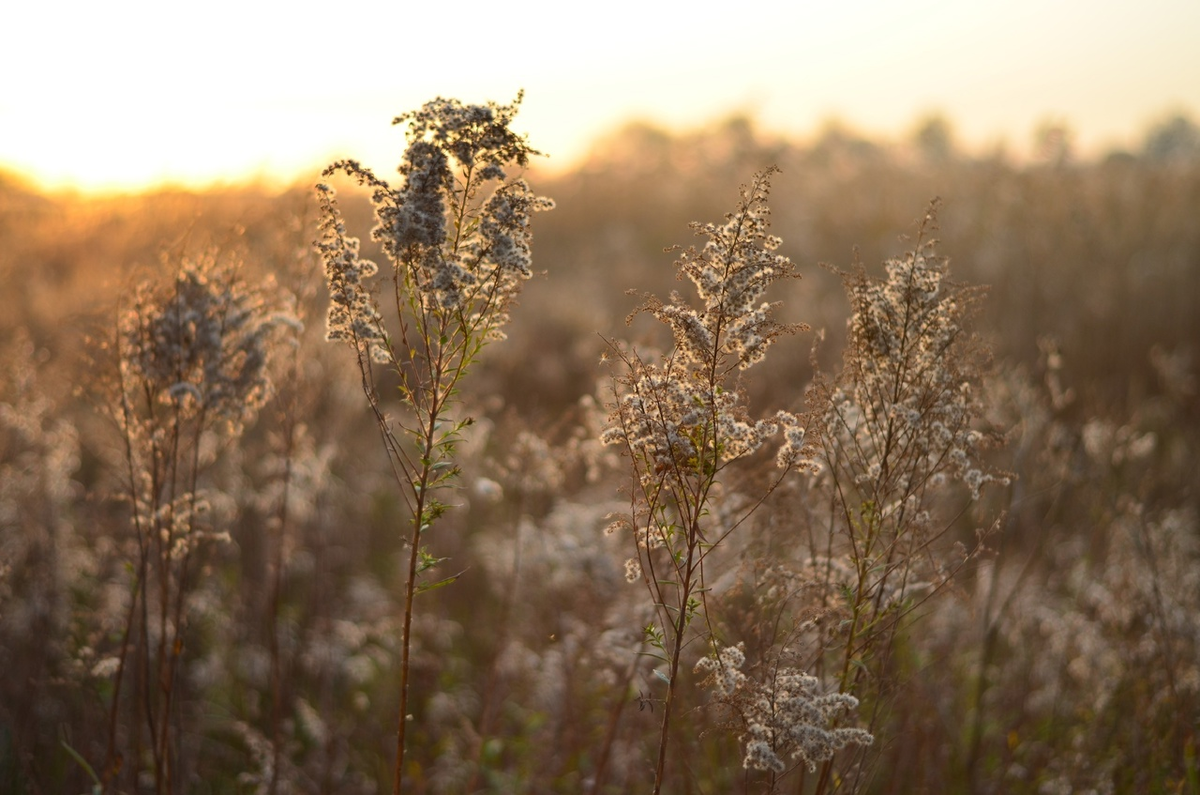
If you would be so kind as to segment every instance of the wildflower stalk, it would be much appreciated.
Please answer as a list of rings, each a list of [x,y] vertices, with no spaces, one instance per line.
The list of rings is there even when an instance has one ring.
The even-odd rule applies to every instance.
[[[437,99],[394,121],[407,126],[408,145],[400,169],[405,183],[396,189],[355,161],[339,161],[325,170],[326,177],[342,171],[370,189],[378,224],[372,234],[389,261],[389,289],[377,296],[366,283],[379,273],[378,265],[359,256],[359,241],[347,234],[331,187],[318,185],[323,237],[316,245],[324,260],[331,300],[327,339],[349,344],[354,350],[362,388],[379,431],[393,477],[411,517],[402,625],[398,722],[393,790],[402,791],[411,670],[412,621],[418,593],[452,583],[459,575],[430,579],[441,562],[423,546],[425,535],[449,507],[437,495],[457,480],[456,447],[471,418],[456,418],[460,382],[487,342],[504,338],[501,329],[523,281],[531,277],[530,220],[533,212],[551,208],[551,201],[534,195],[523,180],[507,178],[506,168],[526,166],[534,150],[510,128],[521,98],[510,105],[464,105],[456,100]],[[384,409],[376,366],[395,378],[401,413],[393,417]],[[480,196],[486,186],[494,186],[486,201]]]
[[[935,253],[936,202],[922,219],[912,250],[886,263],[883,279],[870,278],[863,270],[842,275],[853,310],[842,372],[832,382],[819,377],[813,393],[825,410],[821,422],[820,457],[833,511],[833,525],[844,540],[844,559],[853,579],[843,585],[849,616],[835,666],[841,692],[857,690],[869,673],[874,693],[880,691],[886,665],[904,618],[947,584],[970,554],[946,562],[935,548],[959,517],[939,522],[933,516],[947,485],[958,480],[976,500],[983,485],[1008,480],[979,464],[980,453],[994,440],[994,434],[976,429],[983,409],[975,394],[987,353],[962,324],[979,291],[950,282],[946,260]],[[833,759],[824,763],[815,791],[824,792],[834,781]]]
[[[125,759],[130,761],[135,781],[142,753],[142,729],[148,733],[155,793],[174,792],[177,777],[178,710],[175,705],[195,558],[203,544],[227,537],[213,528],[200,480],[212,457],[202,453],[202,440],[211,437],[220,442],[235,438],[272,392],[267,366],[276,331],[295,324],[290,317],[269,311],[263,300],[243,286],[233,271],[221,272],[210,258],[197,265],[184,264],[168,290],[146,282],[138,289],[133,307],[121,317],[114,344],[119,373],[108,394],[109,409],[122,437],[126,483],[124,496],[130,504],[136,554],[128,608],[119,646],[103,778],[106,792],[115,788]],[[118,718],[130,654],[135,659],[130,754],[119,751]]]
[[[637,312],[648,312],[671,329],[674,347],[659,363],[645,360],[637,351],[612,345],[626,372],[616,381],[616,402],[601,441],[622,446],[630,459],[633,478],[631,513],[619,522],[633,532],[637,556],[627,563],[627,579],[646,585],[660,622],[643,630],[655,656],[666,665],[666,686],[655,766],[654,793],[662,791],[666,776],[668,748],[678,694],[681,658],[692,637],[689,630],[697,616],[705,617],[705,560],[759,506],[766,494],[739,517],[725,517],[726,527],[714,520],[716,493],[726,466],[756,452],[781,429],[787,439],[776,460],[784,473],[800,463],[804,432],[796,417],[780,411],[774,419],[751,421],[739,400],[737,374],[761,360],[774,339],[802,328],[773,321],[773,304],[756,303],[768,286],[779,279],[795,277],[793,265],[786,257],[774,253],[781,241],[767,233],[767,198],[772,170],[758,174],[724,224],[692,224],[695,233],[708,239],[703,248],[683,251],[675,267],[695,285],[704,308],[693,308],[676,292],[667,304],[651,295]],[[703,635],[715,645],[711,627]],[[765,488],[768,495],[779,480]]]

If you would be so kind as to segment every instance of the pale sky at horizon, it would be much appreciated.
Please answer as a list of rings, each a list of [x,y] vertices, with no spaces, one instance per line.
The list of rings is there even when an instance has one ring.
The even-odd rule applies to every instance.
[[[898,138],[931,111],[947,116],[964,146],[978,151],[1004,140],[1016,150],[1026,147],[1036,125],[1050,119],[1066,122],[1084,153],[1134,144],[1147,125],[1171,112],[1200,117],[1200,0],[857,0],[779,3],[769,18],[755,5],[612,0],[601,8],[528,0],[503,3],[346,0],[328,4],[213,0],[202,5],[165,2],[49,2],[8,4],[1,14],[0,170],[14,171],[46,188],[135,189],[165,182],[193,186],[263,177],[289,181],[310,176],[333,158],[351,156],[387,174],[399,159],[403,135],[389,124],[394,116],[440,94],[468,102],[509,101],[522,86],[527,96],[516,126],[558,166],[571,165],[595,138],[634,118],[686,130],[740,111],[752,115],[765,130],[803,138],[834,117],[867,135]]]

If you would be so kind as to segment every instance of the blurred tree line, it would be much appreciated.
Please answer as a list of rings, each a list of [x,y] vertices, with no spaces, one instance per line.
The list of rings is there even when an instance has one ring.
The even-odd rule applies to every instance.
[[[559,208],[537,222],[537,266],[547,274],[529,286],[512,345],[500,346],[485,368],[493,387],[525,411],[554,411],[593,389],[598,355],[636,301],[625,289],[663,293],[673,288],[673,258],[663,250],[695,218],[720,218],[727,197],[754,172],[774,164],[783,171],[772,189],[773,227],[803,275],[784,297],[792,317],[826,332],[820,361],[836,362],[845,329],[839,280],[819,264],[877,263],[898,253],[931,199],[942,199],[939,235],[956,279],[990,286],[979,323],[1002,361],[1035,365],[1043,338],[1053,338],[1064,353],[1071,375],[1113,406],[1137,400],[1155,387],[1150,350],[1191,348],[1200,327],[1200,128],[1185,115],[1171,115],[1147,128],[1135,152],[1116,151],[1092,161],[1072,157],[1070,129],[1050,122],[1036,132],[1035,158],[1021,163],[1001,148],[984,155],[968,155],[957,143],[951,123],[942,116],[927,117],[900,143],[880,143],[833,123],[807,144],[768,135],[743,115],[685,134],[635,122],[598,140],[585,161],[565,173],[534,173],[529,177]],[[167,190],[124,196],[44,195],[12,176],[0,175],[0,273],[6,287],[0,335],[7,338],[23,327],[37,346],[57,354],[71,351],[86,320],[99,318],[131,281],[131,272],[154,270],[164,253],[235,246],[251,268],[278,272],[281,240],[292,253],[308,245],[302,230],[313,214],[310,185],[279,191],[253,186],[198,192]],[[811,339],[795,339],[781,375],[789,383],[807,380]],[[370,228],[365,196],[346,197],[349,222]],[[364,254],[374,256],[373,243],[364,240]]]

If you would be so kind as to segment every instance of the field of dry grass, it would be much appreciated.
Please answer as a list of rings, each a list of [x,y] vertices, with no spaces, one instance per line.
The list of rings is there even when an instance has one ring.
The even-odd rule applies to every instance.
[[[42,194],[0,175],[0,667],[0,792],[381,792],[393,787],[401,668],[409,670],[402,779],[407,793],[825,792],[1200,792],[1200,533],[1198,365],[1200,321],[1200,150],[1186,128],[1150,131],[1144,150],[1087,162],[964,156],[935,137],[884,146],[835,129],[810,145],[769,138],[737,119],[684,137],[637,125],[609,136],[571,173],[522,175],[556,207],[532,219],[532,268],[500,340],[480,349],[451,402],[453,472],[421,543],[449,583],[406,599],[417,486],[395,474],[379,425],[414,416],[398,398],[426,345],[378,372],[371,404],[354,353],[325,341],[329,294],[319,253],[321,211],[311,186],[93,198]],[[771,167],[770,232],[800,278],[768,279],[773,321],[809,327],[775,334],[769,356],[743,372],[682,354],[697,297],[664,247],[702,245],[688,222],[722,223],[754,176]],[[608,404],[648,386],[646,362],[692,389],[673,361],[711,364],[707,390],[689,394],[713,416],[632,432]],[[210,333],[236,347],[237,371],[205,365],[198,335],[174,337],[153,324],[186,289],[221,319]],[[136,340],[192,350],[205,379],[183,389],[140,361],[128,347]],[[340,212],[368,259],[383,264],[369,193],[337,177]],[[754,419],[807,425],[803,461],[775,467],[781,443]],[[925,308],[917,347],[904,347],[891,308]],[[796,724],[845,740],[830,757],[784,733]],[[892,304],[879,279],[927,280]],[[775,440],[730,452],[747,427]],[[737,394],[740,409],[718,417],[723,394]],[[179,281],[186,267],[203,267],[207,282]],[[735,365],[746,340],[718,350]],[[661,302],[625,324],[650,293]]]

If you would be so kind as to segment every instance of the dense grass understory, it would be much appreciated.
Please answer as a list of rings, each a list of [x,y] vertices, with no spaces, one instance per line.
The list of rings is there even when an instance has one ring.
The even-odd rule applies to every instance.
[[[332,165],[319,191],[176,193],[94,199],[43,195],[0,180],[0,360],[0,792],[531,793],[1200,792],[1200,493],[1197,489],[1200,247],[1200,153],[1149,137],[1144,152],[1092,162],[965,157],[941,139],[887,147],[834,131],[810,146],[766,139],[744,120],[685,137],[635,126],[603,143],[577,171],[543,176],[510,106],[438,100],[398,119],[408,133],[395,185],[353,160]]]

